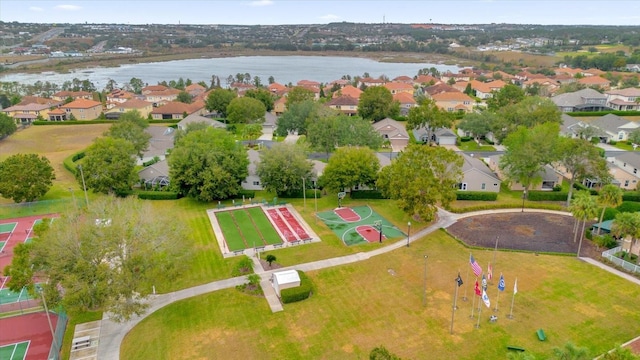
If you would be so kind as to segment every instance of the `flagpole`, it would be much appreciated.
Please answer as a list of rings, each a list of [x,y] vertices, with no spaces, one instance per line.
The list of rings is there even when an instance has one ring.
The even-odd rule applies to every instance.
[[[465,284],[465,289],[463,298],[462,299],[463,301],[467,301],[468,299],[466,295],[467,295],[467,292],[468,282],[466,286]],[[466,276],[465,274],[465,279],[468,279],[469,271],[469,267],[467,267]]]
[[[496,305],[494,309],[494,312],[497,312],[498,311],[498,307],[499,297],[500,292],[499,290],[497,296],[496,301]]]
[[[496,236],[496,241],[494,249],[493,259],[491,263],[494,267],[495,265],[495,264],[497,249],[499,236]]]
[[[480,326],[481,310],[482,309],[481,306],[481,301],[479,301],[478,318],[477,325],[476,323],[476,328],[479,328]]]
[[[475,303],[475,296],[473,296],[472,303],[471,313],[470,318],[473,318],[474,317]]]
[[[458,279],[459,279],[459,271],[458,274],[458,278],[456,278],[454,282],[455,282],[454,298],[453,301],[452,314],[450,332],[450,334],[453,334],[454,320],[455,312],[457,305],[457,297],[459,285]]]
[[[513,319],[513,314],[512,316],[513,310],[513,309],[515,297],[516,292],[514,291],[512,297],[512,301],[510,313],[507,317],[510,319]],[[514,289],[516,288],[517,281],[517,277],[514,284]]]

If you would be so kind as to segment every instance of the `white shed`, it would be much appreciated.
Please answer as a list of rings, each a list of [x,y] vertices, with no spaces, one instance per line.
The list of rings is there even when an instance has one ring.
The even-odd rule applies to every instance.
[[[272,284],[278,297],[280,297],[280,291],[283,289],[291,288],[300,286],[300,278],[298,272],[295,270],[286,270],[288,271],[274,272],[272,275]]]

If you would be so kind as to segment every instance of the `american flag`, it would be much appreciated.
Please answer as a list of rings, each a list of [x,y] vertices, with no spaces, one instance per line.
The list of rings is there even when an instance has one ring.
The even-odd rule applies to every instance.
[[[483,273],[482,267],[477,263],[477,262],[472,255],[471,253],[470,255],[470,264],[474,274],[476,277]]]

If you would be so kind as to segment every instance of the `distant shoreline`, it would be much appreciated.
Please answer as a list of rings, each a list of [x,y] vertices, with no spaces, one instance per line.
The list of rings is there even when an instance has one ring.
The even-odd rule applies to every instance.
[[[118,67],[122,65],[137,63],[150,63],[203,58],[227,58],[245,56],[320,56],[366,58],[380,62],[397,63],[439,63],[449,65],[469,65],[468,61],[450,56],[438,54],[414,53],[336,51],[282,51],[239,49],[220,49],[218,50],[184,52],[169,54],[160,54],[125,56],[104,56],[84,57],[80,59],[66,59],[48,58],[48,61],[30,59],[23,64],[15,62],[14,67],[1,73],[3,75],[19,73],[38,73],[52,71],[59,73],[64,73],[74,70],[97,67]],[[10,57],[15,61],[17,57]]]

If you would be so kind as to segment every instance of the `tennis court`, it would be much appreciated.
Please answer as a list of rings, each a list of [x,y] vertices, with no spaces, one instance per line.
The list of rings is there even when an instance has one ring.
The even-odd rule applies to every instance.
[[[369,206],[359,206],[354,208],[342,207],[329,211],[317,213],[317,216],[348,246],[359,244],[378,242],[382,239],[383,242],[388,239],[401,238],[407,235],[394,225],[378,214]]]
[[[5,360],[21,360],[25,359],[29,347],[30,341],[24,341],[22,342],[16,343],[0,346],[0,359]]]

